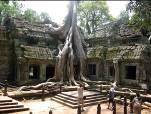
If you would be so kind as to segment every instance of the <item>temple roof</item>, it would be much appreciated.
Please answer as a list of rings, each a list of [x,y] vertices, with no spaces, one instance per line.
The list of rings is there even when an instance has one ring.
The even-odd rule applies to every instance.
[[[143,57],[143,52],[146,46],[142,45],[137,45],[139,46],[135,45],[133,46],[121,46],[108,48],[107,52],[106,57],[107,60],[111,60],[115,58],[118,59],[125,59],[123,60],[132,59],[142,59]]]
[[[134,29],[134,26],[126,24],[120,23],[119,20],[114,22],[113,22],[103,25],[101,25],[99,29],[96,30],[95,35],[96,37],[105,38],[111,37],[120,38],[131,38],[139,36],[141,36],[141,33],[138,29],[137,31],[135,27]],[[89,38],[93,38],[94,37],[93,35],[91,36],[90,34]]]
[[[27,37],[42,38],[51,38],[52,40],[52,37],[49,31],[50,31],[49,28],[49,26],[44,24],[36,23],[32,23],[27,21],[23,19],[17,18],[11,18],[11,22],[13,27],[14,27],[15,30],[17,30],[18,35],[22,37],[22,36]]]
[[[102,47],[88,48],[87,55],[88,58],[96,58],[110,60],[116,59],[125,60],[137,60],[141,59],[150,58],[151,56],[151,47],[146,45],[135,45],[131,46],[119,46],[107,48],[106,49]]]
[[[48,48],[37,47],[31,46],[27,46],[21,45],[21,47],[23,50],[23,57],[30,59],[39,59],[48,60],[52,60],[53,58],[52,50],[51,50]]]
[[[88,52],[87,50],[87,58],[103,58],[103,46],[99,46],[101,47],[97,47],[87,48]]]
[[[13,18],[13,22],[16,28],[22,28],[23,30],[27,30],[40,32],[44,32],[44,33],[49,31],[49,26],[44,25],[46,24],[35,23],[31,23],[23,19],[17,18]]]

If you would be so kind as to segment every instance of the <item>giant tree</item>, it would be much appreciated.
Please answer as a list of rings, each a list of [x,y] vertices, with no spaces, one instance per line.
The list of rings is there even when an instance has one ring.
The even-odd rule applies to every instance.
[[[77,25],[77,1],[70,1],[69,7],[68,14],[65,19],[63,25],[56,28],[56,25],[55,27],[51,27],[49,32],[57,38],[63,42],[63,43],[58,45],[58,48],[59,52],[56,58],[56,62],[55,75],[53,78],[54,79],[58,82],[62,82],[66,81],[73,85],[77,85],[79,84],[75,81],[74,68],[74,64],[75,62],[78,63],[79,67],[79,74],[77,78],[79,77],[79,79],[84,81],[86,82],[90,81],[86,79],[84,75],[85,62],[86,56],[83,47],[85,43],[83,39],[84,36],[83,35],[80,30],[80,29]],[[47,82],[39,84],[35,86],[24,86],[20,88],[20,90],[31,89],[35,89],[43,87],[43,85],[48,86],[49,86],[55,83],[50,83],[51,79],[48,79]]]
[[[69,11],[67,17],[65,18],[64,25],[58,28],[52,28],[51,33],[53,34],[57,34],[59,35],[59,39],[64,40],[64,43],[59,45],[58,47],[59,51],[57,58],[56,70],[55,74],[55,78],[58,80],[63,81],[64,79],[68,79],[69,82],[75,84],[73,85],[77,85],[77,84],[75,80],[74,71],[74,63],[75,61],[80,64],[79,65],[80,70],[79,71],[79,76],[81,80],[87,81],[85,77],[83,76],[84,72],[84,68],[86,56],[83,47],[84,42],[83,37],[83,35],[80,30],[78,26],[77,25],[77,1],[71,1],[69,7]]]

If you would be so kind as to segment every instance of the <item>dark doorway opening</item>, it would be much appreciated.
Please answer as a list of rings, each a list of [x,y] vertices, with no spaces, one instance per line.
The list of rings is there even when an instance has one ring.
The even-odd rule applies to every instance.
[[[89,75],[96,75],[96,64],[88,64],[88,71],[89,69],[88,74]]]
[[[80,68],[79,64],[75,65],[74,66],[74,75],[76,80],[80,80],[80,75],[79,77],[80,73],[79,75],[80,69]]]
[[[136,66],[126,66],[126,79],[129,79],[136,80]]]
[[[115,75],[115,71],[114,66],[109,66],[109,76],[114,77]]]
[[[46,79],[52,78],[54,76],[55,68],[54,66],[50,65],[49,64],[46,68]]]
[[[29,79],[39,79],[40,70],[40,66],[35,64],[33,64],[29,66]]]

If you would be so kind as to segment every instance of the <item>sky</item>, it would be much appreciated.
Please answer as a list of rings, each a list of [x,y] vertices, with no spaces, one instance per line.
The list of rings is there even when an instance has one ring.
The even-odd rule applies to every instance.
[[[68,11],[67,6],[69,2],[67,1],[22,1],[22,2],[24,5],[25,10],[26,8],[30,8],[37,11],[40,15],[41,12],[47,12],[50,16],[53,22],[54,21],[60,24],[61,24],[64,18],[67,14]],[[121,13],[120,12],[126,9],[126,4],[129,2],[127,1],[107,1],[107,4],[109,7],[110,14],[115,17],[119,17],[117,16]]]

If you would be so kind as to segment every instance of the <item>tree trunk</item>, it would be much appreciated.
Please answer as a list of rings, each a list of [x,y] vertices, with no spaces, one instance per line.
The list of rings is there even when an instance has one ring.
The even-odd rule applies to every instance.
[[[75,59],[80,61],[80,75],[81,79],[86,81],[85,77],[83,76],[84,68],[84,62],[86,58],[84,50],[82,44],[82,37],[83,37],[78,27],[77,26],[77,13],[76,11],[77,1],[71,1],[71,3],[69,9],[69,13],[65,22],[65,26],[68,26],[63,28],[67,28],[64,30],[65,40],[66,38],[63,49],[59,49],[59,53],[57,57],[58,63],[57,61],[56,70],[56,79],[63,82],[64,78],[68,79],[68,81],[71,85],[72,82],[74,85],[78,85],[77,84],[75,80],[74,73],[74,61]]]

